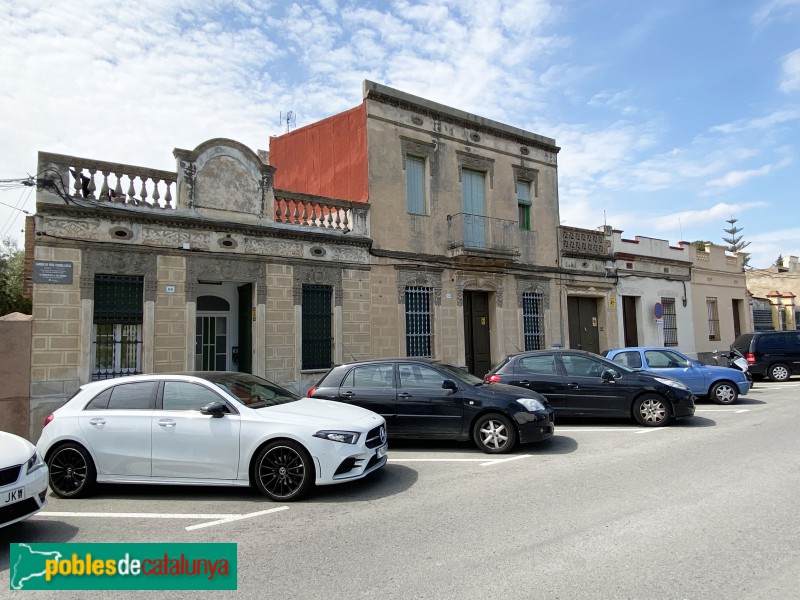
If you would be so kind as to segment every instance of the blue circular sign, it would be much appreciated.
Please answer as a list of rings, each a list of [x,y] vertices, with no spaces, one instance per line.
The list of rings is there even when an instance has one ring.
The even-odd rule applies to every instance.
[[[663,307],[661,303],[655,303],[654,307],[654,311],[655,317],[660,320],[663,316]]]

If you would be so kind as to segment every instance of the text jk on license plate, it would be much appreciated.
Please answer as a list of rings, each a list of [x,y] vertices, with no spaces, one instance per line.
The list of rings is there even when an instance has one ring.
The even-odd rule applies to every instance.
[[[9,491],[2,494],[1,498],[4,505],[20,501],[24,498],[24,487],[20,487]]]

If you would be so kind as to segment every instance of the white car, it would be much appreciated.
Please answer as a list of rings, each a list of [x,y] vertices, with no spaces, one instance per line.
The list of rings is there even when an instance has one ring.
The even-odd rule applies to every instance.
[[[371,411],[334,402],[300,397],[268,381],[249,374],[233,372],[198,372],[183,374],[158,374],[123,377],[85,384],[66,404],[48,416],[37,446],[49,468],[51,490],[62,498],[85,496],[96,482],[238,486],[255,485],[266,496],[275,501],[292,501],[305,495],[314,485],[329,485],[359,479],[387,464],[385,419]]]
[[[47,467],[33,444],[21,437],[5,432],[0,432],[0,528],[25,519],[40,511],[46,505],[47,485]]]

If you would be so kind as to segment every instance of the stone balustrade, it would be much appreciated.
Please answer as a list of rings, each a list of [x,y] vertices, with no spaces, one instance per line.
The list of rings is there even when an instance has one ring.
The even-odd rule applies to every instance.
[[[367,234],[366,214],[369,208],[367,204],[296,193],[279,190],[275,190],[275,212],[274,219],[276,223],[326,229],[334,231],[349,232],[360,234]]]
[[[77,202],[85,200],[138,206],[155,209],[176,209],[176,173],[143,167],[56,154],[40,152],[39,163],[43,168],[37,177],[55,181],[60,193]]]

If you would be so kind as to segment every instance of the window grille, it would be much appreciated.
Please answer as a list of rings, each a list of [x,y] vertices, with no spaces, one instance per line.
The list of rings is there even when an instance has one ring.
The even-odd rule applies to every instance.
[[[425,160],[421,158],[413,156],[406,156],[407,191],[408,213],[415,214],[425,214]]]
[[[772,313],[770,309],[762,309],[754,308],[753,311],[754,331],[773,331],[774,327],[772,319]]]
[[[406,355],[417,357],[433,357],[432,349],[431,304],[432,287],[408,286],[405,290],[406,334]]]
[[[717,298],[715,297],[707,297],[707,304],[708,322],[709,340],[712,341],[720,341],[720,333]]]
[[[544,306],[542,293],[538,292],[525,292],[523,295],[523,331],[524,337],[525,351],[544,349]]]
[[[333,344],[332,325],[333,314],[332,307],[332,298],[333,290],[331,286],[321,285],[303,285],[302,294],[302,369],[323,369],[332,367],[332,348]]]
[[[663,320],[664,342],[664,346],[678,346],[678,337],[675,298],[661,298],[661,302],[663,309]]]
[[[143,320],[143,277],[123,275],[96,275],[94,289],[92,380],[100,380],[141,373],[142,326]]]

